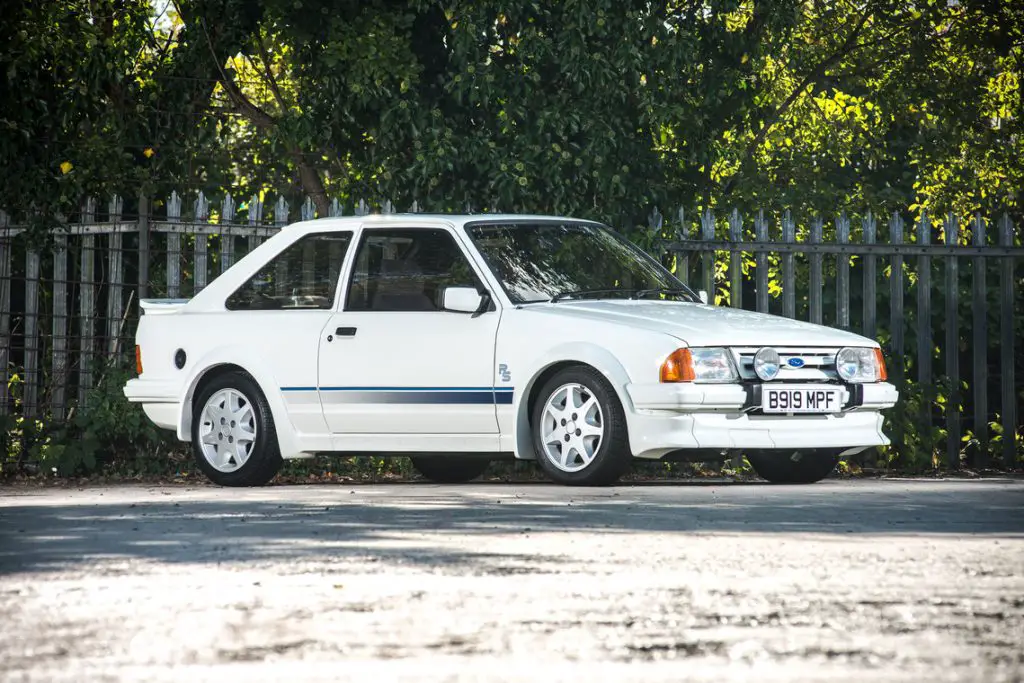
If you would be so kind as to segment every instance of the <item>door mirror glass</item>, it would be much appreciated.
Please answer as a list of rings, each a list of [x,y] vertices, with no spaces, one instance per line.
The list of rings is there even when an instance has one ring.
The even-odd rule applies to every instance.
[[[709,300],[709,296],[707,290],[700,290],[698,294],[701,302],[704,304],[708,304]]]
[[[477,311],[481,305],[482,297],[476,289],[471,287],[446,287],[443,293],[443,309],[449,311],[472,313]]]

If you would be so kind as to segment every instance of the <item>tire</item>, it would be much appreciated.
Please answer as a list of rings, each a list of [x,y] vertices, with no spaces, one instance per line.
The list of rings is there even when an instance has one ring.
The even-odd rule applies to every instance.
[[[572,486],[604,486],[616,483],[629,469],[632,462],[624,411],[614,389],[601,373],[589,366],[577,365],[560,370],[542,386],[531,409],[531,428],[536,460],[547,476],[556,483]],[[571,400],[576,410],[567,408]]]
[[[255,381],[247,373],[231,372],[219,375],[203,386],[193,403],[192,438],[193,454],[200,470],[215,484],[229,487],[261,486],[270,482],[282,467],[282,460],[272,415],[264,395]],[[253,433],[255,438],[239,438]],[[232,417],[238,417],[237,423]]]
[[[827,477],[835,468],[839,461],[839,451],[828,449],[805,449],[796,451],[784,450],[767,450],[748,453],[746,457],[757,474],[762,478],[773,484],[807,484],[817,482]]]
[[[486,471],[490,464],[488,459],[479,457],[451,456],[415,456],[410,458],[413,466],[419,474],[433,482],[451,484],[468,482],[480,476]]]

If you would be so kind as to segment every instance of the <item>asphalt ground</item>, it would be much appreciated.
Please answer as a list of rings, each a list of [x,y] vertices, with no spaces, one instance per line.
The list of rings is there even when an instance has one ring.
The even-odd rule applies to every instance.
[[[0,489],[0,681],[36,681],[560,680],[669,681],[1024,681],[1024,479],[908,480],[830,480],[806,487],[708,481],[575,489],[536,484],[275,486],[237,491],[208,486],[14,487]]]

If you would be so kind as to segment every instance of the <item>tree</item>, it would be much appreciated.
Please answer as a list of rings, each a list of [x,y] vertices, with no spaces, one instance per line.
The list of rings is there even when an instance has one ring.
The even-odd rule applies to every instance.
[[[182,184],[241,195],[266,191],[313,197],[320,215],[327,213],[328,197],[358,197],[451,210],[494,208],[572,213],[629,225],[642,221],[650,205],[806,207],[821,211],[861,205],[970,209],[1020,205],[1022,9],[996,0],[924,0],[843,0],[833,3],[770,0],[498,2],[271,0],[171,0],[166,6],[141,0],[51,0],[0,8],[0,54],[5,76],[0,112],[0,154],[6,162],[0,204],[17,210],[33,206],[47,216],[74,210],[84,193],[164,192]]]

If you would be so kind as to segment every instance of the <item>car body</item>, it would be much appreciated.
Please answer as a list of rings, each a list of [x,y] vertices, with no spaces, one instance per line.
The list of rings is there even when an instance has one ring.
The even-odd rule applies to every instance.
[[[887,443],[881,411],[896,404],[897,392],[887,381],[878,343],[854,333],[781,317],[708,304],[652,258],[598,222],[556,216],[387,214],[310,220],[291,224],[253,250],[189,300],[144,300],[136,339],[140,373],[123,387],[127,399],[141,404],[149,419],[195,446],[197,460],[211,478],[223,484],[261,484],[282,460],[326,453],[411,455],[422,472],[437,480],[464,480],[493,458],[535,459],[560,483],[598,484],[616,481],[632,458],[712,460],[738,451],[768,464],[810,458],[824,462]],[[271,452],[259,475],[239,475],[260,448]],[[817,480],[832,468],[821,474],[768,476],[777,481]],[[570,400],[589,412],[582,417],[569,406]],[[616,462],[595,474],[602,459]]]

